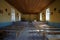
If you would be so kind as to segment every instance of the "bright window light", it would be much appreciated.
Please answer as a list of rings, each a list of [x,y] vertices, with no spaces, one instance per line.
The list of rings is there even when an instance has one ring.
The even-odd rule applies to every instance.
[[[42,13],[40,13],[40,21],[42,21]]]
[[[21,21],[21,14],[19,12],[19,21]]]
[[[13,8],[11,8],[11,21],[15,21],[15,9]]]
[[[46,9],[46,21],[49,21],[50,19],[50,9],[48,9],[50,8]]]

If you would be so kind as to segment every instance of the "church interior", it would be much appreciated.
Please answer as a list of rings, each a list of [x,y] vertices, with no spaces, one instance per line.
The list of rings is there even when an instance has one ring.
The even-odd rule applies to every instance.
[[[0,40],[60,40],[60,0],[0,0]]]

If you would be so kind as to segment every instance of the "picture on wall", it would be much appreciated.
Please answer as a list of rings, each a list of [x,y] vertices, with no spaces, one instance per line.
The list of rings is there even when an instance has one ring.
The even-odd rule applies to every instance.
[[[0,14],[3,14],[3,10],[0,10]]]
[[[60,10],[58,10],[58,13],[60,13]]]
[[[4,10],[7,12],[7,9]]]
[[[10,13],[7,14],[10,15]]]

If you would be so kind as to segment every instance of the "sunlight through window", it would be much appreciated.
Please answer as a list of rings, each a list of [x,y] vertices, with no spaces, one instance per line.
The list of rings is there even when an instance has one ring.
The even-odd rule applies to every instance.
[[[21,21],[21,14],[19,12],[19,21]]]
[[[50,9],[48,9],[50,8],[46,9],[46,21],[49,21],[50,19]]]
[[[15,9],[13,8],[11,8],[11,21],[15,21]]]
[[[42,13],[40,13],[40,21],[42,21]]]

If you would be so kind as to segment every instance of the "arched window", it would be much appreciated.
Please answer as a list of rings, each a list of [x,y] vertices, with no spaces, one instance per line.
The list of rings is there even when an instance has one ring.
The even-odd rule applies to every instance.
[[[21,21],[21,14],[19,12],[19,21]]]
[[[40,13],[40,21],[42,21],[42,13]]]
[[[46,10],[46,21],[49,21],[50,19],[50,9],[48,7]]]
[[[13,8],[11,8],[11,21],[15,21],[15,9]]]

